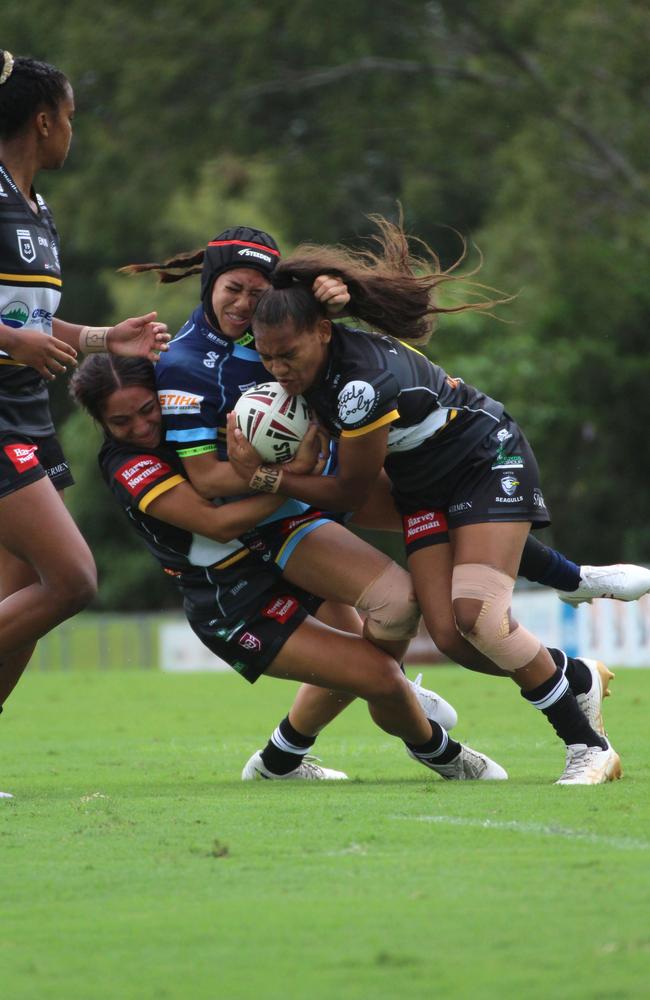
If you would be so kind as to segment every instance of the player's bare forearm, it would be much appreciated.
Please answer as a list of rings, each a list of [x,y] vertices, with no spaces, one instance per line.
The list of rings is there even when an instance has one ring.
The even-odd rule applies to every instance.
[[[186,473],[196,491],[204,498],[227,497],[249,493],[248,482],[237,474],[229,462],[217,460],[215,451],[196,456],[181,456]]]
[[[285,500],[276,496],[256,496],[216,507],[198,495],[190,483],[184,482],[157,497],[149,506],[148,513],[160,520],[191,532],[222,542],[231,541],[252,528],[279,508]]]

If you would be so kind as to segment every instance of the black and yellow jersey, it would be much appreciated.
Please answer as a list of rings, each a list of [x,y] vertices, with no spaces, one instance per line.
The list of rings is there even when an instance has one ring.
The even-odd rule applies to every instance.
[[[305,393],[307,400],[331,434],[340,439],[359,438],[385,425],[389,427],[385,469],[396,486],[421,485],[423,478],[433,473],[438,477],[457,467],[479,442],[497,426],[504,410],[503,405],[458,378],[451,377],[415,348],[388,336],[332,324],[332,337],[327,368],[322,378]],[[422,450],[427,456],[427,470],[423,469],[418,457]]]
[[[50,211],[39,194],[34,195],[38,210],[34,212],[16,185],[6,168],[0,162],[0,323],[13,329],[31,329],[51,335],[53,317],[59,304],[62,285],[58,236]],[[0,429],[16,430],[34,436],[47,436],[54,431],[49,411],[47,384],[38,372],[14,361],[6,351],[0,350]]]
[[[228,542],[220,542],[169,524],[150,515],[147,509],[156,498],[186,480],[181,460],[171,448],[163,447],[144,451],[107,436],[98,457],[101,473],[112,494],[126,514],[133,528],[167,573],[173,577],[185,599],[185,611],[189,619],[203,616],[206,608],[214,608],[214,614],[222,616],[234,613],[245,589],[247,599],[252,591],[264,592],[279,575],[268,549],[254,531]]]

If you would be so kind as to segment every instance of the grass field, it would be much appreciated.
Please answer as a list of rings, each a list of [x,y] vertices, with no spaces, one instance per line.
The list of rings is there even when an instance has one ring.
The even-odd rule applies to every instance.
[[[607,725],[627,771],[623,782],[594,788],[560,788],[552,784],[564,765],[562,749],[544,720],[521,701],[513,686],[448,667],[425,671],[425,682],[441,690],[459,709],[458,735],[507,766],[510,782],[446,784],[406,757],[399,744],[372,727],[363,705],[355,705],[322,736],[317,747],[325,762],[348,771],[350,783],[241,783],[240,767],[283,715],[291,696],[290,685],[264,679],[254,690],[232,675],[173,676],[151,671],[37,673],[25,677],[0,721],[0,786],[17,797],[0,802],[0,990],[3,1000],[276,1000],[468,998],[646,998],[650,993],[650,771],[647,755],[650,671],[620,670],[607,706]]]

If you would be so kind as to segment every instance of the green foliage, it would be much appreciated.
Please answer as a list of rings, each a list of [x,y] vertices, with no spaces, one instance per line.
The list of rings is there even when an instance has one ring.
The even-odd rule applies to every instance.
[[[31,0],[29,19],[19,5],[5,5],[0,18],[3,45],[50,60],[64,68],[75,85],[78,112],[74,147],[63,174],[41,177],[38,184],[54,208],[63,239],[66,286],[61,316],[95,322],[155,305],[175,329],[194,302],[195,281],[173,291],[113,276],[114,269],[125,262],[154,259],[199,244],[235,220],[265,225],[288,247],[297,240],[356,241],[369,232],[366,214],[379,211],[394,217],[401,200],[408,229],[434,246],[447,266],[459,252],[454,229],[476,241],[486,258],[481,279],[518,297],[498,312],[508,323],[465,317],[443,320],[430,349],[444,365],[503,399],[534,443],[554,517],[555,542],[583,561],[650,560],[650,533],[645,522],[645,478],[650,448],[642,432],[649,415],[647,331],[650,299],[645,271],[650,234],[650,190],[647,162],[650,12],[640,0],[595,5],[589,0],[505,0],[485,5],[456,0],[331,3],[297,0],[149,4],[71,0],[62,7]],[[56,390],[57,415],[69,412],[63,392]]]

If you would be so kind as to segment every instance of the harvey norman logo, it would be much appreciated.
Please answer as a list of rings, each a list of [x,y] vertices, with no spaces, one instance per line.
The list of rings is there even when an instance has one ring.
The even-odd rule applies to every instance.
[[[163,414],[199,414],[201,411],[201,406],[204,396],[190,393],[182,390],[167,389],[158,391],[158,397]]]
[[[143,486],[155,481],[171,471],[170,465],[152,455],[143,455],[125,462],[116,472],[115,477],[132,495],[136,495]]]

